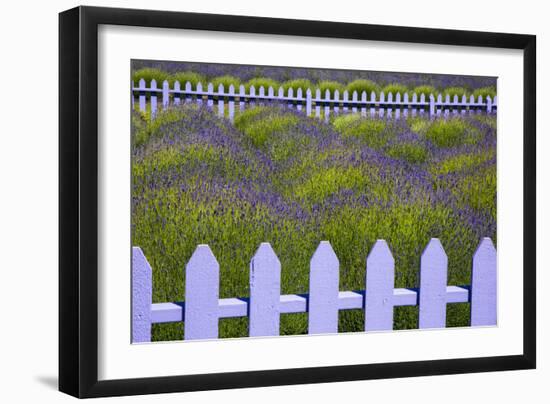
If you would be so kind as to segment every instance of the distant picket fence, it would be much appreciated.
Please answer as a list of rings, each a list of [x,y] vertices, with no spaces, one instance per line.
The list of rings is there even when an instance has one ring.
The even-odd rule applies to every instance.
[[[439,240],[434,238],[428,244],[421,256],[419,288],[394,288],[394,259],[386,241],[378,239],[366,259],[365,291],[339,291],[339,261],[329,242],[322,241],[310,260],[309,294],[280,295],[281,264],[269,243],[261,243],[250,263],[250,296],[219,299],[219,265],[208,245],[199,245],[185,267],[185,302],[152,303],[152,269],[142,251],[139,247],[133,247],[132,268],[132,341],[136,343],[151,341],[151,327],[153,323],[184,322],[184,340],[218,338],[218,323],[220,318],[249,317],[249,336],[279,336],[280,314],[308,312],[308,334],[338,333],[338,310],[363,309],[365,318],[365,331],[391,330],[393,326],[393,308],[397,306],[419,306],[419,329],[446,327],[446,304],[470,302],[471,326],[496,326],[497,318],[496,274],[497,268],[496,250],[490,238],[483,238],[473,256],[471,282],[470,286],[447,286],[447,256]]]
[[[228,117],[232,122],[237,111],[244,111],[246,107],[270,104],[281,104],[305,112],[307,116],[323,117],[328,121],[331,114],[350,113],[360,113],[364,116],[396,118],[420,115],[426,115],[431,117],[480,113],[495,113],[497,109],[497,96],[484,99],[480,95],[476,100],[473,95],[460,97],[438,94],[427,97],[423,94],[384,94],[384,92],[367,94],[366,92],[349,94],[346,90],[341,94],[336,90],[333,95],[327,89],[323,97],[319,88],[314,93],[309,89],[304,93],[300,88],[296,92],[290,87],[286,93],[282,87],[277,92],[271,87],[267,88],[250,86],[248,90],[241,84],[238,89],[232,85],[226,90],[221,83],[216,90],[212,83],[207,84],[205,91],[202,83],[198,83],[194,91],[189,81],[182,87],[177,80],[171,89],[168,81],[163,82],[160,88],[154,79],[147,88],[145,80],[141,79],[137,88],[132,81],[131,97],[133,108],[135,104],[137,95],[139,109],[145,113],[149,100],[152,119],[159,112],[159,100],[161,103],[160,108],[164,109],[171,105],[178,105],[184,102],[194,102],[207,105],[217,111],[218,115]]]

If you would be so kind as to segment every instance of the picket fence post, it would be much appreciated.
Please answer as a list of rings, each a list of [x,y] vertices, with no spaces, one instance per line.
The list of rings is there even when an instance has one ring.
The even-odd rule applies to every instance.
[[[143,78],[139,80],[139,108],[141,112],[145,112],[146,110],[146,83],[144,79]]]
[[[331,245],[328,241],[322,241],[311,258],[310,265],[308,330],[309,334],[322,333],[336,333],[338,330],[338,304],[339,282],[339,261]]]
[[[485,326],[497,324],[497,257],[496,250],[490,238],[484,238],[480,243],[473,257],[473,262],[471,280],[471,326]]]
[[[151,86],[150,87],[151,91],[150,95],[151,113],[151,119],[155,119],[157,112],[157,91],[156,93],[157,88],[157,84],[155,79],[154,78],[151,82]]]
[[[132,343],[151,342],[151,315],[152,293],[152,271],[151,267],[142,251],[140,247],[132,247],[132,276],[131,280],[132,286],[132,298],[131,302],[132,306]]]
[[[446,297],[447,275],[447,256],[440,242],[437,238],[432,238],[425,249],[421,257],[419,303],[419,328],[443,328],[446,324]]]
[[[256,252],[250,263],[250,288],[249,311],[249,336],[272,336],[279,335],[280,306],[280,279],[281,265],[277,257],[270,244],[263,242]]]
[[[366,271],[365,309],[365,331],[384,330],[391,330],[393,327],[393,306],[394,274],[394,259],[388,245],[385,240],[378,240],[374,245],[367,258]]]
[[[311,89],[308,88],[306,92],[306,116],[311,116],[312,110],[312,94]]]
[[[197,339],[218,338],[219,294],[219,265],[209,246],[202,244],[197,247],[186,266],[185,273],[185,301],[184,338],[189,340]]]

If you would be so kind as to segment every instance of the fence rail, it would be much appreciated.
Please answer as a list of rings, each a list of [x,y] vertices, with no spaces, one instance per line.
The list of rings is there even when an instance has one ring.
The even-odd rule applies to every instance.
[[[281,264],[269,243],[262,243],[250,263],[250,297],[219,298],[219,265],[208,245],[199,245],[185,267],[185,302],[152,303],[152,269],[140,247],[133,247],[132,268],[132,341],[136,343],[151,341],[151,327],[152,323],[184,322],[184,336],[185,340],[218,338],[218,322],[219,318],[249,317],[249,336],[278,336],[280,314],[308,312],[308,334],[334,333],[338,331],[338,310],[363,309],[365,317],[365,331],[393,329],[393,308],[397,306],[419,306],[419,328],[442,328],[446,326],[446,304],[470,302],[471,326],[497,325],[496,288],[496,250],[490,238],[483,238],[473,256],[471,284],[467,286],[447,286],[447,256],[439,240],[431,239],[420,258],[420,284],[418,288],[394,288],[394,258],[385,240],[378,240],[368,255],[366,262],[365,291],[339,291],[339,261],[329,242],[321,242],[310,261],[309,294],[280,295],[280,282]]]
[[[323,117],[328,121],[331,114],[350,113],[360,113],[364,116],[396,118],[420,115],[426,115],[431,117],[469,114],[485,112],[489,114],[496,112],[498,99],[487,96],[484,100],[481,95],[476,99],[473,95],[460,97],[456,95],[451,99],[450,95],[431,94],[427,97],[423,94],[396,94],[380,92],[377,96],[376,92],[349,93],[345,91],[340,94],[337,89],[332,95],[327,89],[324,96],[318,88],[314,93],[309,89],[305,92],[300,89],[295,92],[291,87],[287,92],[281,87],[276,91],[271,87],[267,88],[250,86],[248,90],[241,84],[238,89],[231,85],[226,90],[221,83],[215,91],[213,83],[208,83],[205,91],[201,82],[194,87],[189,81],[182,87],[177,80],[171,89],[168,81],[163,82],[162,87],[158,87],[153,79],[147,88],[145,80],[141,79],[137,88],[132,81],[131,92],[132,108],[137,94],[139,110],[145,112],[147,108],[147,100],[149,100],[151,116],[153,120],[159,109],[158,103],[160,98],[162,109],[185,102],[194,102],[207,105],[212,108],[217,107],[218,116],[227,116],[232,122],[237,111],[242,111],[248,106],[278,103],[305,112],[307,116]]]

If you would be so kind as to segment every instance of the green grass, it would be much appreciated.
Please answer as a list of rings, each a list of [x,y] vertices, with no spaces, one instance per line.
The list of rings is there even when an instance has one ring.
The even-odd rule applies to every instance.
[[[360,140],[364,144],[374,149],[378,149],[384,146],[391,137],[391,129],[386,121],[376,119],[364,118],[357,114],[350,114],[337,117],[333,122],[333,127],[345,138],[352,138]]]
[[[492,98],[493,98],[497,95],[496,88],[492,86],[488,87],[485,87],[474,90],[473,94],[475,98],[476,102],[478,98],[481,95],[484,101],[487,97],[488,96]]]
[[[201,83],[204,90],[207,84],[207,80],[206,77],[197,73],[188,71],[186,72],[179,72],[174,74],[169,77],[169,81],[172,88],[174,84],[177,80],[180,84],[180,89],[184,89],[187,82],[191,83],[192,89],[196,89],[197,83]]]
[[[462,96],[467,96],[469,95],[467,89],[460,87],[450,87],[443,90],[443,97],[447,96],[448,94],[450,97],[451,102],[456,94],[459,100],[461,100]]]
[[[419,100],[422,93],[425,97],[427,101],[432,93],[435,97],[437,97],[437,90],[435,87],[427,85],[421,85],[423,86],[418,86],[413,89],[411,93],[416,93]]]
[[[390,94],[391,93],[395,100],[395,96],[399,93],[402,97],[409,92],[409,90],[407,86],[402,85],[398,83],[392,83],[387,85],[382,89],[382,90],[386,96]]]
[[[140,79],[144,79],[147,87],[149,87],[153,78],[156,82],[158,88],[162,88],[163,81],[169,79],[170,75],[164,71],[159,69],[151,68],[144,68],[134,72],[132,76],[132,81],[134,82],[134,86],[138,87]]]
[[[288,94],[288,89],[292,88],[295,95],[297,91],[300,87],[301,88],[304,95],[307,90],[307,89],[311,89],[313,91],[315,87],[311,81],[307,79],[296,79],[292,80],[286,81],[282,83],[282,86],[285,92],[285,94]]]
[[[275,94],[277,94],[280,86],[280,83],[275,80],[269,78],[261,77],[257,77],[259,78],[254,78],[250,80],[244,84],[246,90],[249,91],[251,86],[254,86],[257,95],[260,87],[264,87],[265,93],[267,95],[269,87],[273,88]]]
[[[133,151],[132,168],[132,243],[142,248],[153,269],[153,302],[185,301],[185,278],[183,269],[198,244],[208,243],[220,265],[220,298],[249,296],[249,267],[251,258],[261,242],[270,242],[281,263],[281,294],[308,293],[310,258],[321,240],[330,240],[340,262],[340,290],[363,290],[365,280],[365,260],[376,239],[387,240],[395,259],[395,287],[418,287],[421,253],[430,239],[437,236],[444,246],[449,262],[448,285],[462,285],[470,283],[471,258],[479,241],[479,235],[465,216],[454,209],[471,210],[496,220],[496,182],[495,149],[477,141],[481,130],[491,130],[494,117],[472,124],[477,117],[432,120],[412,117],[398,125],[385,120],[362,118],[359,114],[339,115],[328,124],[284,109],[269,107],[250,108],[236,116],[234,125],[191,104],[163,111],[152,123],[145,114],[132,114]],[[307,314],[281,315],[281,335],[307,333]],[[343,332],[364,330],[364,311],[348,310],[339,313],[339,330]],[[248,318],[220,320],[221,338],[248,336]],[[394,316],[394,329],[417,328],[418,307],[397,307]],[[183,323],[153,325],[153,339],[157,341],[182,339]],[[448,304],[447,326],[464,326],[469,324],[469,304]],[[430,198],[431,188],[449,191],[449,199]],[[420,139],[404,140],[401,134],[415,132]],[[443,146],[427,148],[426,139]],[[369,202],[361,206],[357,198],[364,198]],[[464,134],[457,141],[455,132]],[[361,151],[369,151],[363,158]]]
[[[353,81],[349,83],[346,87],[351,96],[353,92],[357,92],[358,97],[360,100],[362,92],[366,92],[367,96],[370,97],[371,92],[379,93],[380,88],[377,84],[369,80],[359,79]]]
[[[222,84],[224,88],[224,91],[227,91],[232,84],[236,89],[239,87],[240,83],[240,79],[236,77],[228,75],[223,75],[225,76],[219,76],[212,79],[211,81],[212,85],[213,83],[214,91],[218,90],[220,84]]]
[[[451,118],[446,120],[442,119],[434,121],[427,129],[426,134],[426,138],[438,147],[447,148],[467,144],[474,144],[481,139],[479,131],[464,120],[460,118]]]
[[[322,97],[326,96],[326,91],[328,90],[331,97],[333,97],[336,90],[338,90],[341,99],[343,93],[346,89],[344,85],[338,82],[334,81],[322,81],[317,84],[317,88],[320,89]]]

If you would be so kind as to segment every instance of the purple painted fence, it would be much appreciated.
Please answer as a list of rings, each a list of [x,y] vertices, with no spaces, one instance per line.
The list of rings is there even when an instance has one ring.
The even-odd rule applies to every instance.
[[[214,109],[216,103],[218,116],[226,116],[233,122],[237,108],[241,112],[248,106],[263,105],[275,103],[283,104],[301,111],[305,110],[307,116],[323,117],[328,121],[331,114],[348,113],[361,113],[362,116],[395,118],[426,115],[432,117],[471,114],[485,112],[491,114],[497,111],[497,95],[493,98],[479,96],[476,100],[472,94],[469,98],[464,95],[460,98],[456,95],[451,99],[450,95],[434,94],[429,95],[381,93],[377,95],[373,91],[371,94],[354,92],[350,95],[346,90],[341,94],[336,90],[333,95],[327,90],[323,95],[318,88],[314,93],[309,89],[304,92],[299,88],[295,95],[293,89],[289,88],[286,94],[282,87],[276,91],[272,87],[255,89],[252,85],[248,90],[241,84],[238,89],[232,85],[226,89],[221,83],[216,90],[212,83],[206,84],[206,92],[200,82],[194,88],[188,81],[183,87],[177,80],[171,89],[168,81],[164,81],[161,88],[153,79],[148,87],[142,78],[136,88],[132,81],[131,100],[133,108],[137,95],[139,111],[147,112],[147,100],[149,100],[151,116],[153,120],[159,110],[158,103],[160,97],[162,109],[185,102],[204,103]]]
[[[218,322],[219,318],[249,317],[249,336],[268,336],[279,335],[279,319],[281,314],[307,312],[309,317],[308,330],[309,334],[336,333],[338,329],[338,310],[362,309],[365,313],[365,331],[391,330],[393,326],[393,308],[397,306],[419,306],[419,328],[441,328],[446,326],[446,304],[470,302],[472,326],[491,326],[497,324],[496,270],[497,260],[495,248],[490,238],[483,238],[473,257],[471,286],[447,286],[447,257],[439,239],[432,239],[421,256],[419,288],[394,288],[394,260],[388,245],[384,240],[378,240],[368,255],[366,262],[365,291],[339,291],[339,261],[328,240],[321,242],[311,259],[309,294],[299,295],[280,295],[280,282],[281,264],[269,243],[262,243],[250,262],[250,298],[219,298],[219,265],[208,245],[199,245],[185,267],[186,283],[186,302],[152,303],[152,270],[140,247],[133,247],[132,272],[132,339],[134,343],[151,341],[151,327],[152,323],[184,322],[184,339],[210,339],[218,337]]]

